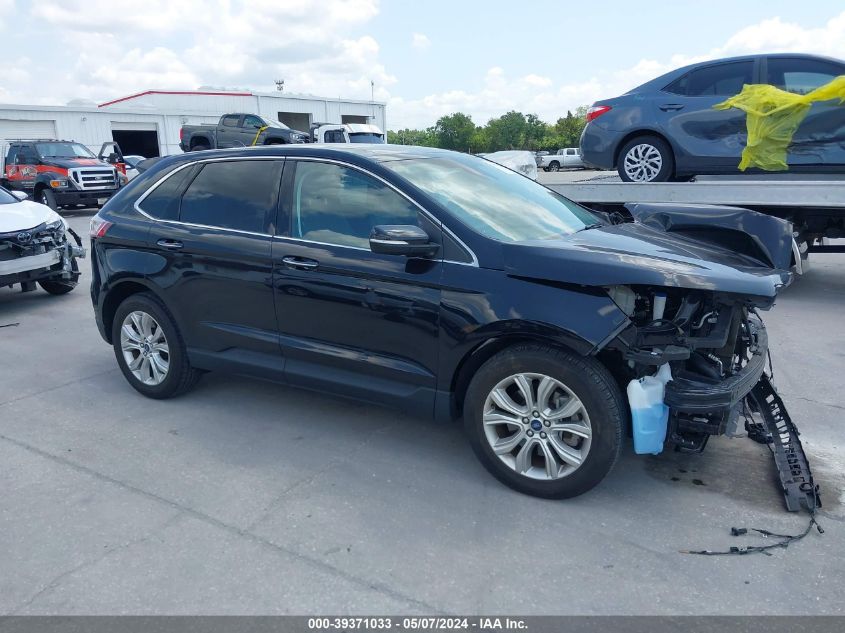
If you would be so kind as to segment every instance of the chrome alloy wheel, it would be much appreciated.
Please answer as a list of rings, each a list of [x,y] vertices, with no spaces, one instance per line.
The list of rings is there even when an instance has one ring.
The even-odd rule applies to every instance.
[[[520,475],[542,480],[556,480],[570,475],[582,465],[590,450],[592,430],[587,411],[578,397],[563,383],[547,375],[530,373],[521,373],[510,376],[498,383],[487,396],[483,412],[484,433],[490,446],[499,459]]]
[[[137,379],[146,385],[155,386],[161,384],[167,376],[169,368],[170,355],[168,343],[163,330],[157,321],[148,313],[141,311],[135,311],[128,314],[123,321],[121,328],[120,339],[123,356],[128,368]]]
[[[663,164],[663,159],[661,154],[657,148],[650,144],[646,143],[642,143],[632,147],[625,156],[624,161],[624,169],[626,174],[632,181],[649,182],[655,179],[661,171]]]

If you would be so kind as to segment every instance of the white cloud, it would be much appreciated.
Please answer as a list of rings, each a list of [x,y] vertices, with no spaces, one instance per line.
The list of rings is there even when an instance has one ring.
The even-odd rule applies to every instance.
[[[529,66],[517,72],[493,65],[471,86],[454,86],[413,99],[404,98],[396,88],[397,80],[377,41],[364,30],[379,12],[379,0],[178,0],[148,0],[135,11],[118,6],[113,0],[40,0],[36,3],[0,0],[0,31],[6,36],[10,29],[40,34],[27,40],[33,48],[14,52],[30,59],[25,66],[13,61],[6,68],[18,69],[0,79],[0,101],[23,103],[64,103],[75,98],[103,101],[150,88],[192,89],[203,85],[234,86],[272,92],[274,79],[285,79],[285,91],[370,99],[370,81],[375,82],[375,98],[387,102],[391,128],[431,126],[439,116],[456,111],[467,112],[479,124],[512,109],[536,114],[550,122],[581,105],[619,94],[666,71],[688,63],[737,54],[784,51],[799,51],[845,58],[845,10],[822,25],[806,26],[774,16],[741,28],[720,45],[708,50],[691,50],[657,59],[633,59],[619,70],[602,72],[574,81],[534,73]],[[63,52],[62,73],[55,73],[55,55],[42,55],[37,42],[46,40]],[[422,33],[411,33],[411,46],[418,50],[430,49],[430,38]]]
[[[30,79],[7,89],[0,96],[4,101],[64,103],[73,98],[108,99],[149,88],[196,88],[202,85],[238,85],[257,90],[273,90],[274,79],[285,79],[286,91],[370,99],[370,81],[375,81],[380,98],[388,98],[387,87],[397,82],[379,59],[379,45],[372,37],[355,33],[379,13],[379,0],[250,0],[247,4],[225,0],[146,0],[143,8],[133,11],[117,7],[112,0],[42,0],[27,7],[28,14],[19,6],[17,15],[34,30],[34,24],[60,42],[69,70],[56,77],[49,67],[30,66]],[[51,75],[49,95],[34,78]],[[0,15],[10,1],[0,0]]]
[[[425,34],[417,33],[413,33],[412,38],[412,45],[415,49],[422,50],[428,49],[431,45],[431,41]]]
[[[636,86],[673,69],[696,62],[736,55],[781,52],[802,52],[845,58],[845,10],[819,27],[806,27],[774,17],[740,29],[722,45],[700,53],[691,52],[672,55],[662,59],[640,59],[626,68],[601,74],[576,83],[558,83],[547,77],[530,74],[519,77],[507,77],[501,68],[495,67],[487,71],[481,88],[477,91],[449,90],[428,95],[419,99],[407,100],[397,96],[390,99],[388,113],[392,129],[431,126],[440,116],[456,111],[468,112],[479,125],[511,109],[538,114],[542,119],[552,122],[581,105],[588,105],[597,100],[619,95]]]

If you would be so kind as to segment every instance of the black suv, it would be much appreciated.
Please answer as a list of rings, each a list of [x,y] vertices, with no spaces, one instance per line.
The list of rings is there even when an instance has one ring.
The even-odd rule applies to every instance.
[[[741,209],[631,205],[634,223],[592,212],[525,177],[481,158],[429,148],[366,145],[337,148],[302,145],[226,150],[165,158],[125,187],[92,219],[92,296],[100,333],[114,348],[118,364],[132,387],[152,398],[168,398],[191,388],[204,370],[225,370],[401,408],[418,414],[463,419],[474,450],[493,475],[518,490],[545,497],[576,496],[597,484],[615,463],[631,422],[625,386],[669,363],[674,379],[665,389],[669,411],[665,442],[691,450],[702,449],[709,436],[733,427],[743,400],[761,377],[767,349],[765,331],[754,309],[771,307],[778,289],[789,282],[793,243],[788,223]]]

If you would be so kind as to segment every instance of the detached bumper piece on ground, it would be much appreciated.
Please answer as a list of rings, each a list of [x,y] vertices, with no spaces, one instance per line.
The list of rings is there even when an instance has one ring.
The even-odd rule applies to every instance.
[[[818,487],[814,482],[811,470],[800,440],[798,431],[773,385],[770,376],[764,374],[746,399],[752,413],[752,418],[745,423],[750,437],[756,441],[767,444],[772,450],[787,508],[791,512],[799,511],[802,505],[813,514],[821,505]]]

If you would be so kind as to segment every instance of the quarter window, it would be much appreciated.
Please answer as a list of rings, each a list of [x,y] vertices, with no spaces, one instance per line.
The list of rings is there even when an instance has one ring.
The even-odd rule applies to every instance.
[[[175,220],[179,218],[180,195],[196,172],[197,166],[193,165],[184,168],[173,174],[149,193],[139,205],[145,213],[155,218],[163,220]]]
[[[274,215],[278,196],[283,161],[265,160],[243,160],[206,163],[188,188],[182,198],[180,218],[181,222],[259,233],[268,232],[268,219]]]
[[[292,237],[336,245],[369,248],[369,236],[373,227],[379,225],[418,224],[417,209],[412,203],[378,180],[358,170],[334,164],[302,161],[297,164],[293,190]]]
[[[845,75],[845,66],[822,60],[818,60],[795,58],[767,58],[767,82],[783,90],[798,94],[806,94],[833,80],[836,76]]]

